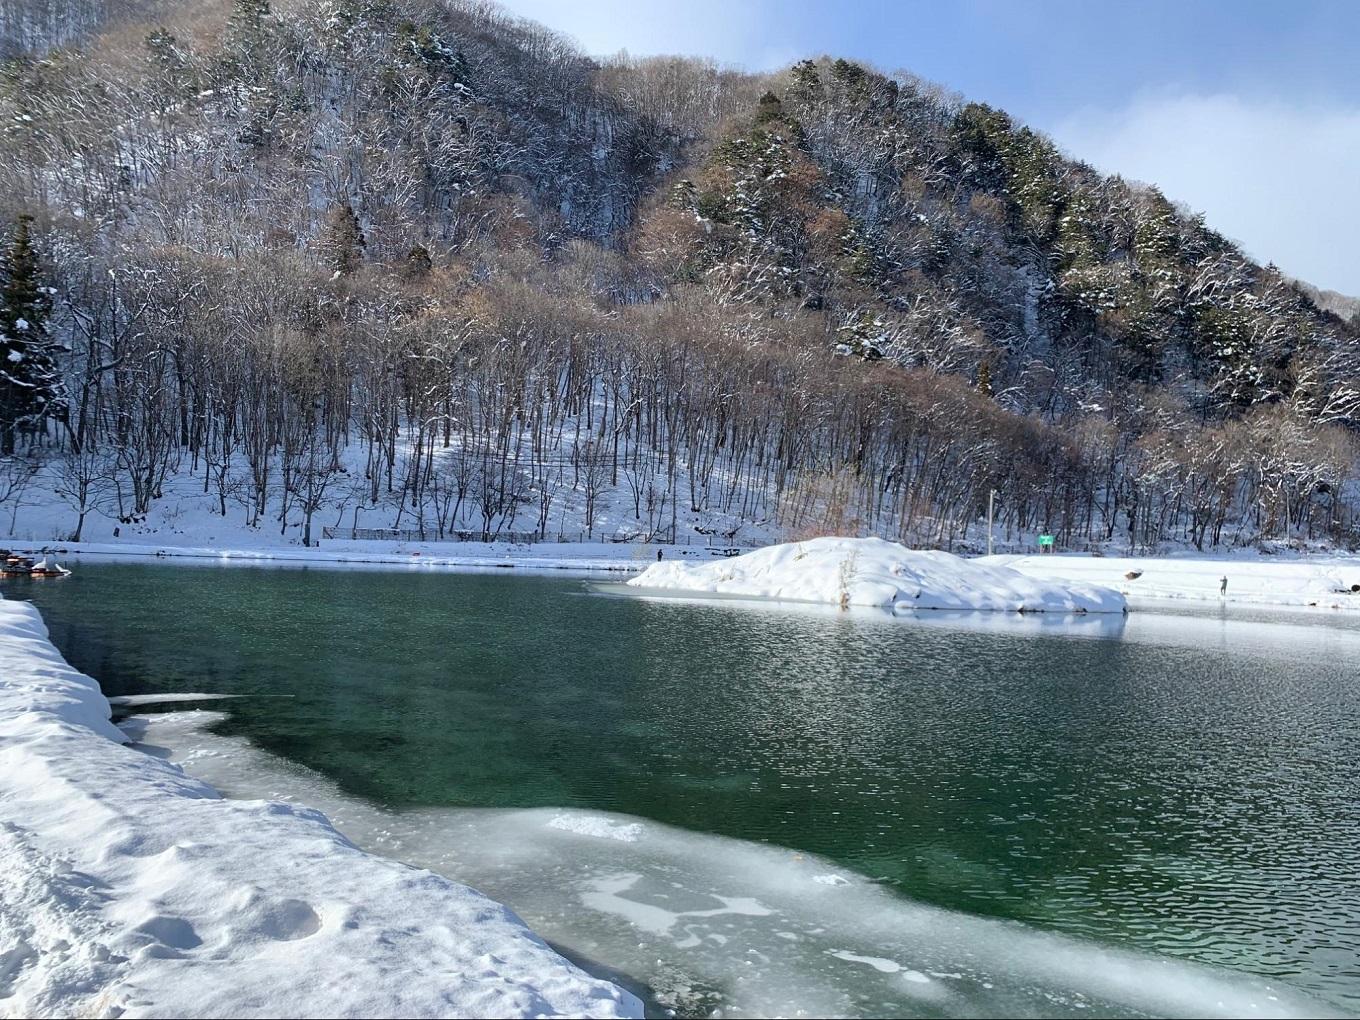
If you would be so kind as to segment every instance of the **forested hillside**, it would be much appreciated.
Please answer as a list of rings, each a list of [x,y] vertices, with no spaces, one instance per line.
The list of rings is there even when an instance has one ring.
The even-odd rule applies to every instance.
[[[0,226],[10,238],[0,269],[0,524],[23,520],[23,506],[63,502],[61,537],[78,537],[91,523],[153,520],[169,481],[187,479],[223,520],[315,540],[313,516],[331,523],[364,506],[368,523],[422,530],[646,535],[876,533],[918,544],[977,545],[990,490],[1007,534],[1056,533],[1065,546],[1357,539],[1360,326],[1339,295],[1327,300],[1243,252],[1154,189],[1095,172],[997,109],[831,57],[756,77],[690,59],[590,60],[553,33],[484,4],[414,0],[59,5],[80,15],[53,19],[48,0],[15,0],[6,6],[10,58],[0,71]]]

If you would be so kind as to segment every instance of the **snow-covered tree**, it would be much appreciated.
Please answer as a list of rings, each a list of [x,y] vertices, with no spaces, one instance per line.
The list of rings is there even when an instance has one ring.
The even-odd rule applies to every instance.
[[[0,266],[0,454],[8,456],[15,452],[17,437],[20,433],[36,431],[49,418],[63,415],[65,391],[56,356],[60,350],[49,334],[48,321],[52,308],[51,290],[42,283],[38,257],[31,240],[31,216],[21,215],[18,219],[11,243]]]

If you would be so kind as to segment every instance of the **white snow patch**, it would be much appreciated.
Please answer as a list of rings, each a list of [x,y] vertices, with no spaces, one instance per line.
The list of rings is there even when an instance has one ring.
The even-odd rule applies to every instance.
[[[595,838],[611,839],[626,842],[635,842],[642,836],[643,826],[638,822],[619,823],[597,815],[562,813],[553,817],[547,824],[553,828]]]
[[[1073,555],[1016,556],[1000,555],[979,560],[988,566],[1005,566],[1035,579],[1052,583],[1102,584],[1116,588],[1137,605],[1189,601],[1232,604],[1309,607],[1319,609],[1360,609],[1360,557],[1346,556],[1219,558],[1187,557],[1098,557]]]
[[[998,564],[986,564],[938,551],[917,551],[877,538],[819,538],[808,541],[771,546],[720,562],[694,563],[656,562],[626,584],[641,590],[660,590],[859,606],[891,607],[898,610],[976,610],[1033,612],[1122,613],[1126,608],[1125,598],[1115,590],[1092,584],[1040,580]]]
[[[844,961],[865,964],[882,973],[894,974],[904,970],[901,964],[894,961],[878,957],[858,955],[844,950],[829,951],[829,955]]]
[[[0,1013],[19,1016],[463,1016],[640,1016],[639,1000],[607,982],[592,978],[556,954],[509,910],[461,884],[357,849],[317,811],[287,803],[223,800],[216,790],[165,760],[126,747],[96,683],[68,666],[48,640],[38,611],[24,603],[0,601],[0,913]]]
[[[637,927],[654,935],[667,935],[687,918],[704,919],[728,916],[767,917],[775,912],[752,897],[711,894],[711,898],[722,905],[705,909],[673,910],[626,895],[643,881],[644,875],[637,873],[624,873],[592,880],[580,897],[583,904],[591,909],[625,918]],[[676,943],[681,948],[692,948],[700,943],[692,931]]]

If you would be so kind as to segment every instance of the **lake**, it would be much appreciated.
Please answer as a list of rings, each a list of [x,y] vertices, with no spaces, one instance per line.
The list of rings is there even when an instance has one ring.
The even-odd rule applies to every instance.
[[[287,796],[324,809],[358,844],[468,882],[508,904],[565,953],[640,990],[652,1011],[687,1014],[1001,1015],[1291,1012],[1297,989],[1342,1012],[1360,1011],[1360,698],[1360,622],[1315,614],[1146,612],[1105,619],[926,614],[918,618],[802,607],[600,597],[571,576],[83,563],[63,582],[7,581],[0,592],[37,603],[61,652],[112,695],[211,693],[236,697],[131,721],[142,742],[236,796]]]

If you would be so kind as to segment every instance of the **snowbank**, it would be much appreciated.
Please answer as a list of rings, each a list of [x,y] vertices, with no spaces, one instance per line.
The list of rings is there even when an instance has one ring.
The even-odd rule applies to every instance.
[[[1293,606],[1334,609],[1360,609],[1360,564],[1360,556],[1334,556],[1291,559],[1256,556],[1238,559],[1097,557],[1070,555],[1048,556],[998,556],[979,560],[989,566],[1005,566],[1035,579],[1053,582],[1109,585],[1123,593],[1132,603],[1180,600],[1267,606]],[[1220,595],[1221,579],[1228,579],[1227,592]]]
[[[1003,566],[982,564],[939,551],[915,551],[878,538],[819,538],[804,542],[776,545],[724,561],[697,564],[657,562],[626,584],[640,590],[665,590],[860,606],[888,606],[898,609],[1083,612],[1123,612],[1127,606],[1122,595],[1108,588],[1086,583],[1057,583],[1039,580]]]
[[[315,811],[283,803],[223,800],[212,787],[186,776],[178,767],[126,747],[95,682],[70,668],[49,642],[39,614],[27,604],[0,600],[0,922],[0,1014],[21,1016],[641,1016],[635,997],[574,967],[528,930],[508,909],[455,882],[359,851]]]

